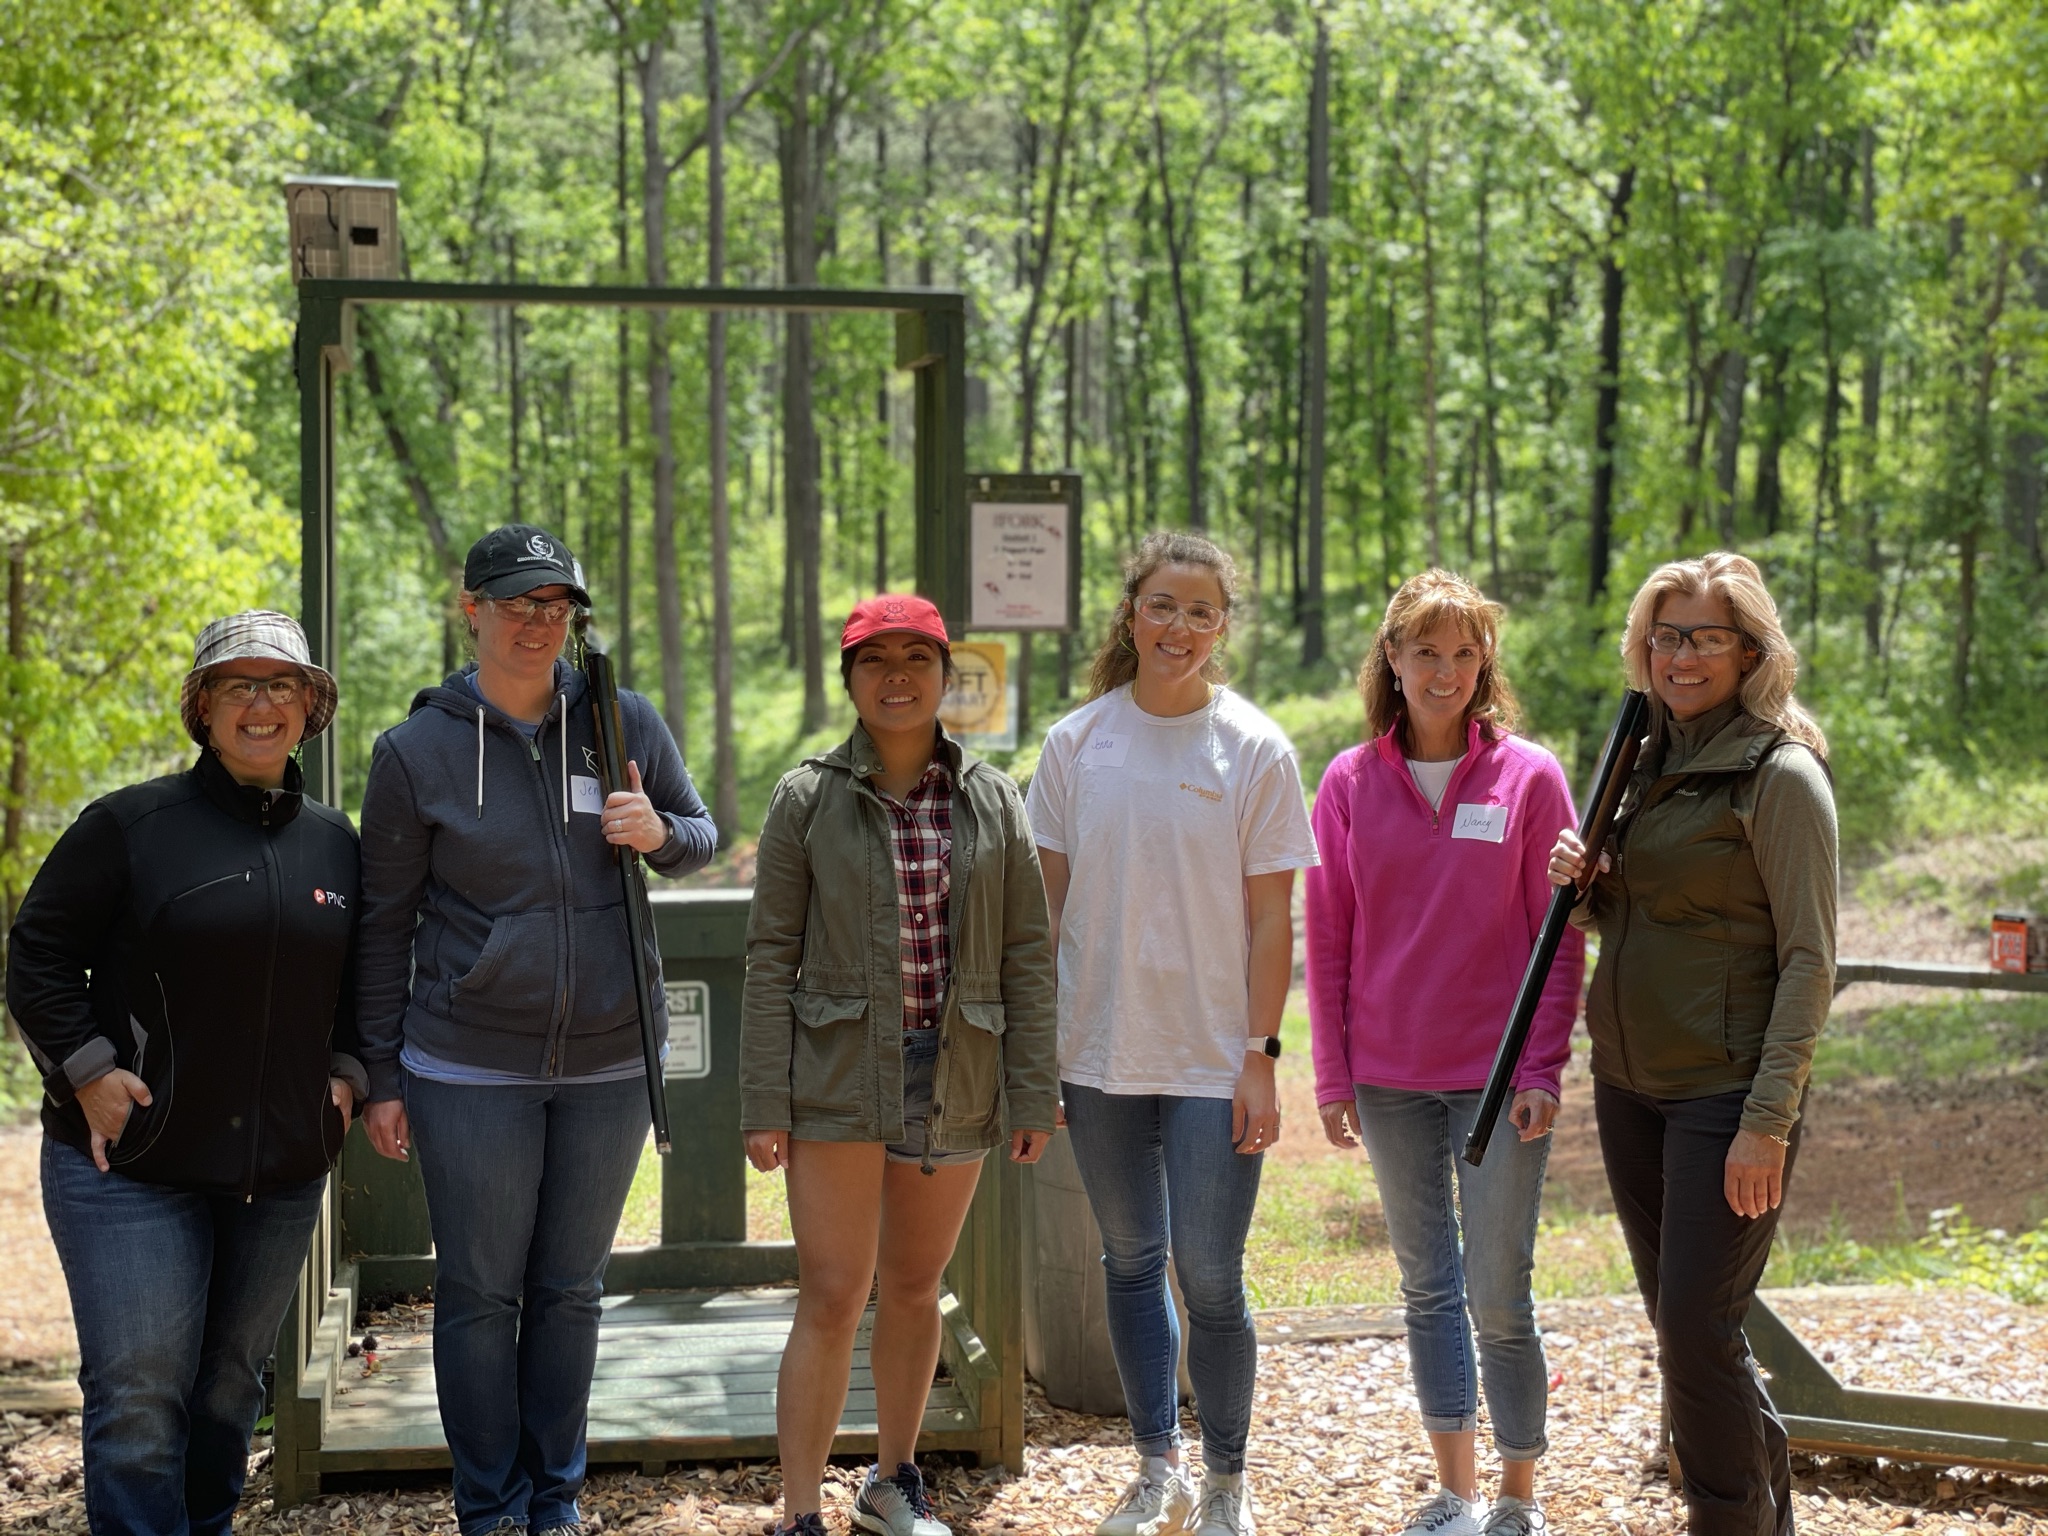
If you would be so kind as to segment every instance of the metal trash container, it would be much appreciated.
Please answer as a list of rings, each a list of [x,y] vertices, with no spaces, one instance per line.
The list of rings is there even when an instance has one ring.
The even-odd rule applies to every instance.
[[[1023,1169],[1023,1299],[1025,1366],[1055,1407],[1104,1416],[1126,1416],[1126,1405],[1108,1334],[1101,1234],[1086,1197],[1068,1136],[1057,1133],[1038,1163]],[[1187,1317],[1171,1262],[1167,1280],[1181,1326],[1180,1393],[1183,1403],[1193,1399],[1187,1367]]]

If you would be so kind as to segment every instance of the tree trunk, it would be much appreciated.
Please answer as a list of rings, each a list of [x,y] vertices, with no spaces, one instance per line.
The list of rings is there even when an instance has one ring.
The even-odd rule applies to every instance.
[[[632,437],[630,333],[630,312],[622,308],[617,313],[615,383],[618,462],[616,489],[617,516],[615,592],[615,629],[612,652],[621,686],[633,686],[632,606],[633,548],[631,444]],[[629,149],[625,51],[623,43],[615,64],[615,150],[616,160],[615,227],[617,251],[617,282],[630,282],[630,246]]]
[[[1167,248],[1170,286],[1177,319],[1187,403],[1183,437],[1183,470],[1186,486],[1188,525],[1198,530],[1207,528],[1207,516],[1203,493],[1203,420],[1205,412],[1204,384],[1188,286],[1186,247],[1192,243],[1194,223],[1191,207],[1184,229],[1172,186],[1163,119],[1155,102],[1151,114],[1158,181],[1162,203],[1162,219]]]
[[[16,883],[23,840],[29,785],[29,721],[17,695],[15,718],[11,721],[7,800],[0,821],[0,868],[7,872],[0,886],[0,971],[5,971],[6,948],[21,895]],[[8,548],[8,609],[7,642],[11,692],[21,689],[25,673],[27,622],[26,545],[18,540]],[[10,1010],[4,1013],[9,1037],[16,1033]]]
[[[1417,192],[1423,239],[1422,264],[1423,288],[1423,348],[1424,468],[1423,498],[1431,566],[1443,566],[1443,552],[1439,499],[1439,404],[1437,344],[1438,299],[1436,275],[1435,224],[1429,175],[1429,146],[1425,143],[1423,165]]]
[[[1621,258],[1637,171],[1632,165],[1621,171],[1608,198],[1608,225],[1601,260],[1601,313],[1595,407],[1594,449],[1588,536],[1588,600],[1597,605],[1605,594],[1610,566],[1615,477],[1615,458],[1621,378],[1626,271]]]
[[[813,385],[814,357],[810,316],[793,312],[785,316],[783,400],[784,428],[784,488],[787,523],[793,543],[798,653],[804,681],[803,730],[819,730],[826,722],[820,608],[821,549],[820,448],[814,414]],[[778,133],[786,284],[797,289],[816,285],[818,188],[811,112],[812,62],[808,46],[799,51],[790,92],[789,112]]]
[[[648,354],[646,362],[650,427],[654,447],[652,520],[663,717],[680,748],[687,756],[680,573],[676,531],[676,462],[673,438],[672,368],[666,310],[648,311]],[[643,237],[648,285],[666,286],[669,278],[665,247],[668,168],[660,132],[660,113],[665,94],[665,46],[659,34],[651,39],[639,64],[642,151]]]
[[[1491,594],[1498,602],[1503,596],[1498,500],[1501,476],[1498,443],[1498,385],[1493,352],[1493,298],[1491,289],[1489,232],[1491,177],[1491,148],[1482,157],[1477,211],[1477,279],[1482,372],[1483,473],[1488,539]]]
[[[1024,218],[1022,222],[1022,285],[1028,298],[1018,332],[1019,424],[1019,469],[1028,474],[1034,467],[1042,362],[1038,342],[1039,325],[1056,256],[1060,216],[1072,138],[1073,115],[1077,99],[1079,67],[1094,16],[1095,0],[1080,0],[1077,12],[1070,16],[1057,118],[1053,133],[1042,220],[1035,217],[1032,205],[1039,159],[1036,124],[1026,123],[1030,150],[1024,157]]]
[[[734,650],[731,568],[731,535],[727,355],[727,314],[713,310],[707,317],[707,405],[714,710],[713,815],[721,848],[729,845],[739,823],[733,688]],[[701,13],[706,91],[707,223],[706,284],[717,288],[725,283],[725,172],[724,161],[726,102],[724,97],[717,0],[702,0]]]
[[[1875,492],[1882,401],[1883,355],[1878,340],[1880,327],[1874,325],[1862,349],[1858,491],[1864,506],[1864,561],[1868,591],[1863,614],[1866,652],[1873,658],[1881,657],[1883,646],[1884,588],[1881,542],[1881,503]],[[1875,231],[1875,129],[1866,125],[1860,132],[1858,149],[1860,177],[1859,226],[1868,234]]]
[[[876,228],[879,281],[885,288],[890,282],[891,256],[889,222],[887,119],[886,114],[878,119],[876,126],[876,169],[877,181]],[[878,593],[889,590],[888,525],[888,496],[876,495],[874,513],[874,590]],[[889,378],[885,373],[876,391],[876,420],[878,441],[882,462],[887,464],[891,451]]]
[[[1724,548],[1733,548],[1737,542],[1738,474],[1742,424],[1746,396],[1748,359],[1744,335],[1751,318],[1756,260],[1754,249],[1730,252],[1724,273],[1724,319],[1739,332],[1717,357],[1712,408],[1715,425],[1715,482],[1718,537]]]
[[[1306,553],[1302,606],[1302,663],[1305,668],[1322,663],[1326,653],[1324,543],[1328,349],[1328,253],[1325,233],[1330,214],[1329,133],[1330,49],[1326,20],[1317,13],[1308,141],[1309,276],[1304,371],[1303,433],[1306,536]]]

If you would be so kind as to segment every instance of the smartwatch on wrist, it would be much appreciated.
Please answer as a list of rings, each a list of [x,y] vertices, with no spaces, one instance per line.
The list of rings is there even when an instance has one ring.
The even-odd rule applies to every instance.
[[[1278,1059],[1281,1054],[1281,1039],[1277,1036],[1249,1036],[1245,1042],[1246,1053],[1258,1053],[1272,1059]]]

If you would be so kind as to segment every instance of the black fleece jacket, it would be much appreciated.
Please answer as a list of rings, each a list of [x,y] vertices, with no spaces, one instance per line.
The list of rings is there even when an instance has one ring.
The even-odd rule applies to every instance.
[[[321,1176],[337,1156],[347,1126],[329,1099],[330,1074],[367,1086],[355,1050],[352,948],[360,894],[357,838],[344,815],[304,797],[296,763],[278,792],[240,785],[209,749],[191,769],[114,792],[88,806],[52,849],[24,899],[11,933],[6,997],[44,1077],[43,1123],[50,1136],[89,1151],[90,1131],[75,1091],[117,1067],[142,1077],[153,1103],[135,1106],[107,1158],[113,1170],[141,1181],[183,1188],[263,1193]]]

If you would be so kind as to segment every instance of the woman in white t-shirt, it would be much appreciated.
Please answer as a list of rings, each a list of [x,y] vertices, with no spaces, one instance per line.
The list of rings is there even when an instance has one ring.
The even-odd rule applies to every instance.
[[[1237,583],[1230,557],[1196,534],[1155,532],[1132,557],[1110,633],[1094,661],[1089,701],[1050,730],[1028,796],[1058,951],[1062,1095],[1076,1161],[1104,1240],[1109,1330],[1140,1459],[1139,1472],[1098,1536],[1163,1536],[1188,1526],[1203,1536],[1237,1536],[1251,1527],[1244,1473],[1257,1347],[1241,1273],[1264,1152],[1281,1133],[1273,1067],[1292,964],[1291,892],[1295,871],[1318,862],[1293,749],[1283,733],[1251,704],[1222,686],[1219,659]],[[1178,1321],[1165,1284],[1169,1237],[1190,1326],[1189,1365],[1202,1429],[1204,1474],[1200,1493],[1182,1467],[1177,1394]]]

